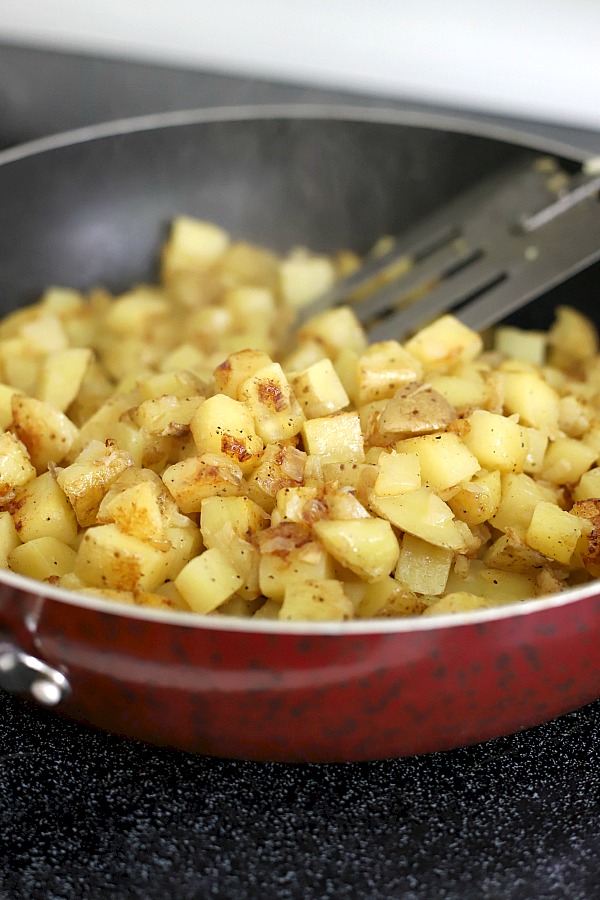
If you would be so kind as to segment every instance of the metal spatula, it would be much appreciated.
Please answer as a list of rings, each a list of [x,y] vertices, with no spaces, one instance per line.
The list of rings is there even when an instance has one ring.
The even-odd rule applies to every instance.
[[[571,176],[552,159],[543,158],[514,165],[472,188],[400,236],[386,255],[367,261],[356,273],[338,283],[304,310],[308,316],[342,304],[350,304],[372,340],[402,339],[439,315],[450,312],[477,331],[490,326],[600,258],[600,174],[583,171]],[[404,258],[407,263],[404,273],[381,285],[387,273]]]

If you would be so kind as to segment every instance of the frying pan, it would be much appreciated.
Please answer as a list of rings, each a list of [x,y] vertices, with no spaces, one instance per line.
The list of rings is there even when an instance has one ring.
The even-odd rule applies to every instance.
[[[3,571],[0,575],[0,686],[32,698],[80,721],[127,736],[207,754],[261,760],[302,761],[366,760],[436,751],[477,742],[538,724],[600,697],[600,590],[595,583],[543,600],[453,616],[344,623],[281,623],[166,613],[80,596]],[[499,132],[477,132],[460,120],[372,110],[292,107],[200,111],[164,115],[101,126],[45,140],[0,154],[0,295],[3,312],[35,299],[45,286],[57,283],[85,289],[101,283],[116,291],[153,276],[156,253],[171,218],[182,212],[218,222],[234,234],[284,251],[300,243],[328,253],[345,246],[364,252],[380,234],[397,232],[476,179],[513,158],[546,150],[581,160],[585,153]],[[545,326],[552,297],[527,310],[530,323]],[[588,288],[580,281],[570,287],[569,300]]]

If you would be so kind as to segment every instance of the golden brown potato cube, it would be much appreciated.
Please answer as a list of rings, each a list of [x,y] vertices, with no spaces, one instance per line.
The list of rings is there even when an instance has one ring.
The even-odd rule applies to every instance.
[[[243,474],[240,467],[230,458],[220,453],[207,453],[200,456],[191,456],[168,467],[162,475],[163,482],[173,496],[181,512],[186,514],[200,511],[203,500],[211,496],[241,496],[244,492]]]
[[[109,492],[102,501],[96,518],[99,524],[107,524],[112,522],[124,533],[153,544],[162,549],[166,538],[167,529],[172,512],[168,505],[162,484],[149,481],[144,481],[117,492]]]
[[[201,530],[204,543],[206,547],[220,546],[226,553],[228,536],[230,527],[241,537],[247,539],[268,525],[268,517],[259,505],[245,497],[226,496],[222,497],[212,496],[202,501],[201,512]]]
[[[114,441],[108,440],[104,443],[92,440],[71,465],[61,470],[57,475],[57,481],[71,503],[79,524],[84,527],[95,524],[98,509],[103,498],[112,484],[128,466],[133,465],[133,461],[129,455],[120,451]]]
[[[8,555],[8,565],[11,570],[22,575],[40,580],[59,577],[73,570],[76,555],[74,550],[56,538],[51,536],[40,537],[19,545]]]
[[[27,448],[33,465],[39,473],[46,471],[49,462],[59,463],[65,459],[78,435],[78,429],[64,414],[49,405],[34,398],[16,394],[12,400],[14,428],[17,436]]]
[[[89,528],[86,532],[78,550],[73,570],[83,583],[92,587],[134,591],[139,589],[153,591],[170,577],[171,559],[169,553],[154,547],[150,544],[130,535],[124,534],[113,523]]]
[[[463,485],[461,489],[452,497],[448,500],[448,504],[457,518],[465,522],[470,526],[478,525],[487,521],[497,514],[502,496],[502,485],[500,472],[496,470],[492,472],[484,472]]]
[[[355,412],[343,412],[329,416],[306,420],[302,429],[305,449],[308,454],[317,455],[326,463],[360,463],[364,461],[364,444],[359,415]]]
[[[279,363],[272,363],[255,372],[252,376],[242,383],[239,388],[239,396],[254,417],[257,433],[267,444],[292,438],[300,432],[305,416]]]
[[[208,399],[199,407],[191,421],[190,428],[200,455],[207,453],[220,453],[234,460],[245,473],[255,468],[263,452],[263,441],[256,432],[254,419],[251,411],[242,403],[231,398],[224,394],[217,394]]]
[[[592,322],[584,315],[571,307],[559,306],[555,313],[555,321],[548,334],[548,342],[552,350],[550,362],[554,365],[569,367],[572,362],[586,360],[598,353],[599,344],[597,331]]]
[[[249,496],[269,513],[273,510],[277,493],[284,488],[302,484],[307,455],[294,447],[281,443],[268,445],[258,466],[246,482]]]
[[[343,621],[352,619],[354,615],[354,608],[352,602],[345,593],[342,583],[334,579],[293,581],[287,586],[279,615],[280,619],[286,621]]]
[[[398,559],[399,549],[398,541],[389,522],[383,519],[373,518],[362,518],[345,521],[335,520],[321,520],[313,523],[313,531],[328,552],[345,567],[367,582],[378,581],[392,571]]]
[[[236,400],[239,399],[239,388],[245,381],[261,369],[272,364],[271,358],[263,350],[243,349],[228,356],[214,371],[215,384],[218,391]]]
[[[194,612],[205,614],[215,609],[231,597],[242,584],[242,579],[229,560],[226,553],[216,548],[212,548],[204,552],[187,563],[175,579],[175,586]]]
[[[280,522],[288,521],[307,524],[327,516],[327,508],[320,496],[321,492],[315,485],[309,486],[308,485],[285,487],[278,491],[276,498],[276,506],[275,510]]]
[[[16,488],[23,486],[36,477],[36,471],[30,460],[27,448],[16,436],[9,432],[0,435],[0,497],[9,497]]]
[[[64,493],[51,473],[47,472],[30,481],[16,492],[15,498],[11,505],[11,511],[16,530],[23,543],[40,537],[51,536],[65,544],[71,544],[77,534],[77,521],[72,508]]]

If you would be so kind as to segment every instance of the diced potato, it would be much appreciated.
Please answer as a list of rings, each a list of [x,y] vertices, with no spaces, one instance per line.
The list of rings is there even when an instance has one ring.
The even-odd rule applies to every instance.
[[[345,594],[343,585],[338,580],[331,579],[318,581],[311,580],[291,582],[287,587],[279,615],[280,619],[286,621],[344,621],[352,618],[354,611],[352,602]]]
[[[529,526],[534,509],[541,500],[552,503],[556,501],[556,496],[551,488],[538,482],[524,474],[517,474],[507,473],[502,478],[502,496],[497,512],[490,519],[491,524],[498,530],[504,532],[513,532],[523,537]]]
[[[415,454],[419,457],[421,478],[424,485],[432,487],[435,491],[443,491],[471,478],[481,467],[477,458],[459,437],[451,431],[440,434],[423,435],[398,442],[395,446],[397,452]]]
[[[544,459],[541,474],[542,478],[548,481],[563,484],[577,482],[596,460],[595,451],[582,442],[572,438],[558,438],[549,444]]]
[[[531,548],[515,534],[511,533],[499,536],[489,547],[484,557],[484,562],[491,567],[517,572],[527,575],[536,570],[540,570],[549,564],[548,558],[538,551]]]
[[[553,437],[557,435],[559,420],[559,396],[538,374],[525,372],[503,372],[502,377],[504,397],[504,405],[508,414],[518,414],[520,424],[543,430],[547,434]]]
[[[590,320],[578,311],[570,307],[562,306],[556,309],[556,321],[549,331],[548,342],[553,349],[552,358],[553,365],[560,364],[564,358],[579,361],[588,359],[598,353],[598,336],[596,330]]]
[[[15,394],[12,399],[13,417],[15,433],[27,448],[33,465],[40,474],[47,469],[49,462],[61,463],[65,458],[78,435],[78,429],[64,414],[49,405],[31,397]]]
[[[360,354],[368,344],[363,328],[350,307],[339,307],[312,317],[298,329],[297,336],[300,342],[311,341],[322,347],[328,357],[335,363],[340,352],[344,349],[352,350]]]
[[[167,499],[161,484],[151,481],[142,481],[117,492],[109,491],[101,503],[98,511],[97,520],[100,524],[115,523],[120,531],[165,549],[163,545],[166,540],[167,528],[172,517],[172,511],[168,505]]]
[[[11,508],[14,524],[21,541],[25,542],[48,536],[55,538],[65,544],[71,544],[77,534],[77,521],[72,508],[63,491],[50,472],[46,472],[29,482],[17,491]]]
[[[357,383],[355,400],[358,406],[374,401],[392,398],[399,388],[412,383],[421,381],[423,373],[422,363],[397,341],[389,340],[370,345],[358,359]]]
[[[526,474],[533,475],[540,474],[544,464],[544,460],[549,441],[548,435],[537,429],[533,428],[524,428],[527,447],[527,454],[523,470]]]
[[[399,582],[415,593],[436,596],[444,592],[454,558],[454,554],[452,550],[434,545],[410,534],[405,534],[403,538],[395,576]]]
[[[73,568],[76,575],[88,586],[100,588],[106,587],[119,590],[144,590],[153,591],[169,578],[171,561],[169,553],[135,537],[123,533],[113,523],[88,528],[79,547]]]
[[[425,603],[412,592],[391,577],[387,577],[381,580],[366,585],[362,596],[356,609],[355,615],[359,618],[390,618],[420,615],[426,607]]]
[[[578,517],[561,509],[554,504],[541,500],[535,507],[525,538],[528,545],[548,557],[566,565],[569,563],[582,532],[582,520]]]
[[[471,526],[479,525],[493,518],[498,512],[502,496],[501,474],[498,470],[475,476],[471,481],[464,484],[460,490],[447,501],[455,516]]]
[[[463,441],[479,461],[481,467],[489,470],[498,469],[503,472],[522,472],[526,462],[528,449],[525,430],[513,420],[484,410],[476,410],[467,419],[468,427],[463,436]]]
[[[198,220],[185,216],[180,216],[173,221],[170,236],[163,250],[162,262],[163,278],[168,279],[178,272],[192,270],[204,270],[218,259],[225,251],[229,244],[229,237],[224,230],[210,223]]]
[[[24,444],[10,432],[6,432],[0,436],[0,497],[6,497],[12,495],[15,489],[24,485],[36,477],[36,471],[30,460],[28,451]]]
[[[5,430],[10,426],[13,417],[12,408],[12,399],[15,394],[20,392],[16,388],[10,385],[0,384],[0,430]]]
[[[253,415],[257,433],[266,443],[270,443],[291,438],[299,433],[305,420],[304,414],[279,363],[272,363],[257,371],[239,386],[239,396]]]
[[[75,551],[64,543],[52,536],[45,536],[31,540],[16,547],[8,556],[8,565],[11,570],[19,574],[42,581],[61,576],[72,571],[76,556]]]
[[[273,510],[277,493],[287,487],[292,487],[302,483],[307,455],[294,447],[281,443],[274,443],[268,445],[259,464],[247,481],[247,489],[250,497],[269,513]]]
[[[231,524],[239,536],[248,538],[268,525],[268,518],[262,508],[248,498],[231,496],[211,496],[202,501],[201,510],[201,532],[206,547],[219,546],[225,553],[227,549],[227,543],[222,543],[223,539],[221,533]]]
[[[359,416],[354,412],[341,412],[332,416],[316,418],[305,421],[302,430],[305,448],[308,453],[320,456],[325,463],[360,463],[364,461],[364,445]]]
[[[314,523],[313,531],[328,552],[344,566],[368,582],[374,582],[389,574],[397,563],[399,550],[398,541],[388,520],[373,518],[363,518],[346,521],[332,520],[321,520]]]
[[[205,614],[215,609],[231,597],[242,583],[242,579],[228,559],[225,553],[216,548],[212,548],[191,560],[181,571],[175,580],[176,587],[194,612]]]
[[[95,524],[98,509],[103,498],[112,484],[128,466],[134,465],[130,455],[120,451],[113,441],[107,440],[104,444],[97,441],[91,441],[70,466],[63,469],[57,474],[57,482],[68,498],[80,525],[85,527]]]
[[[316,418],[335,413],[345,408],[350,403],[349,398],[330,360],[323,359],[300,372],[290,375],[290,385],[307,418]]]
[[[394,496],[415,490],[421,486],[421,466],[418,454],[411,452],[389,452],[382,451],[378,459],[378,472],[374,487],[374,492],[377,497]]]
[[[64,413],[78,395],[88,367],[92,361],[93,355],[91,350],[87,348],[70,348],[47,356],[41,366],[36,393],[38,399]]]
[[[600,498],[600,466],[584,472],[573,491],[573,499],[576,501],[581,501],[593,498]]]
[[[446,399],[451,406],[456,410],[457,414],[462,414],[478,407],[487,408],[489,393],[488,386],[481,376],[473,377],[439,374],[432,377],[429,382],[434,390]]]
[[[492,605],[518,602],[536,596],[536,578],[534,574],[530,575],[491,567],[479,560],[471,560],[467,576],[460,576],[456,571],[450,574],[446,587],[447,594],[459,592],[465,592],[484,597]]]
[[[240,466],[230,458],[220,453],[207,453],[200,456],[191,456],[168,467],[162,475],[163,482],[175,499],[180,510],[186,514],[199,512],[203,500],[211,496],[240,496],[244,493],[243,474]]]
[[[8,564],[8,557],[13,550],[20,545],[21,541],[15,527],[11,516],[8,511],[0,511],[0,566],[6,568]]]
[[[287,588],[292,583],[308,580],[320,581],[334,578],[336,573],[333,559],[323,546],[316,542],[307,531],[293,531],[288,527],[294,523],[282,523],[282,526],[274,526],[268,532],[276,532],[273,537],[260,545],[259,578],[260,591],[263,595],[280,603],[283,599]],[[264,531],[265,538],[269,533]]]
[[[240,386],[258,371],[273,363],[267,353],[260,350],[245,349],[229,355],[214,371],[215,383],[218,391],[234,399],[240,399],[239,392]]]
[[[463,551],[466,545],[463,535],[454,520],[454,516],[449,506],[429,488],[423,486],[417,490],[393,497],[373,497],[371,505],[377,514],[389,520],[391,524],[432,544],[452,550]]]
[[[544,332],[520,329],[512,326],[500,326],[495,329],[494,338],[494,346],[497,351],[512,358],[523,360],[541,366],[545,362],[548,339],[548,335]]]
[[[489,600],[482,596],[462,591],[458,591],[450,593],[434,602],[424,611],[423,615],[428,616],[465,613],[475,610],[490,608],[493,604]]]
[[[235,461],[245,473],[255,467],[263,452],[263,441],[256,432],[253,415],[244,404],[223,394],[217,394],[203,402],[191,419],[190,428],[200,456],[206,453],[220,453]]]
[[[335,270],[330,260],[325,257],[318,257],[296,254],[282,261],[279,268],[280,274],[280,287],[282,296],[285,303],[292,308],[300,308],[305,306],[331,286],[335,279]]]
[[[152,435],[179,435],[185,432],[197,410],[204,399],[198,396],[179,398],[173,395],[163,395],[163,396],[146,400],[132,412],[132,418],[136,425]]]
[[[427,371],[443,369],[447,369],[457,363],[473,360],[481,351],[483,347],[481,336],[465,326],[457,319],[450,315],[445,315],[435,321],[421,330],[404,345],[407,351],[421,361]]]

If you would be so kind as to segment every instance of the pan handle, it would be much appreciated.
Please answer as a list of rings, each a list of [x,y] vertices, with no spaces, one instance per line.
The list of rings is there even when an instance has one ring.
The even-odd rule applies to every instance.
[[[45,663],[36,657],[21,650],[15,645],[3,640],[0,634],[0,688],[12,693],[28,697],[47,707],[52,707],[58,704],[70,694],[71,690],[67,679],[61,672]]]

